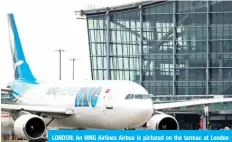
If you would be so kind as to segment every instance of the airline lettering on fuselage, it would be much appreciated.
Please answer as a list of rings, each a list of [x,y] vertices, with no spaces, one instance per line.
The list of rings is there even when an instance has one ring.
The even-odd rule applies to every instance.
[[[75,101],[75,107],[95,107],[97,103],[98,99],[99,96],[102,89],[102,87],[92,87],[90,88],[82,88],[78,91]]]
[[[65,95],[76,95],[75,102],[75,107],[95,107],[97,103],[98,99],[98,95],[99,96],[102,89],[102,87],[92,87],[74,88],[67,88],[51,87],[51,89],[50,87],[46,93],[46,95],[52,95],[56,96]]]
[[[67,88],[69,87],[66,88],[52,87],[50,88],[49,88],[46,94],[49,95],[76,95],[77,93],[80,89],[81,88]]]

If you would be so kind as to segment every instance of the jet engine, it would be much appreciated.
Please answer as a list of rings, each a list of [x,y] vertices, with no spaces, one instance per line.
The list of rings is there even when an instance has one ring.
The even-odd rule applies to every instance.
[[[44,122],[39,116],[31,114],[25,114],[23,115],[22,115],[18,118],[15,120],[14,125],[14,131],[17,136],[21,138],[28,139],[37,139],[41,138],[44,134],[46,130],[46,126]]]
[[[149,119],[149,120],[146,125],[146,129],[159,130],[178,130],[179,128],[179,124],[175,118],[173,116],[165,114],[157,114],[153,116]]]

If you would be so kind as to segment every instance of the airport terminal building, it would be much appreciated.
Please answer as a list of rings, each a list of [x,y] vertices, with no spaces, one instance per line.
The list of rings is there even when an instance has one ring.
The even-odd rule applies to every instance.
[[[131,80],[140,84],[146,88],[152,94],[154,94],[155,101],[185,100],[195,98],[202,98],[218,96],[223,97],[232,95],[232,1],[145,1],[136,3],[98,9],[80,11],[80,15],[87,17],[87,25],[91,63],[92,79],[97,80]],[[190,115],[187,116],[179,115],[179,122],[182,119],[190,119],[194,117]],[[190,126],[196,129],[198,124],[191,125],[192,121],[185,124]],[[232,120],[232,118],[226,115],[224,120]],[[199,115],[195,119],[199,119]],[[218,107],[224,107],[219,105]]]

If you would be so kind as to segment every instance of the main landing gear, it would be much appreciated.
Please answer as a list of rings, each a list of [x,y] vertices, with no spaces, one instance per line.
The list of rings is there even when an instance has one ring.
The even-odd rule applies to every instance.
[[[126,128],[123,130],[135,130],[135,128]]]
[[[39,138],[41,139],[33,140],[29,140],[29,142],[47,142],[48,141],[47,138]]]

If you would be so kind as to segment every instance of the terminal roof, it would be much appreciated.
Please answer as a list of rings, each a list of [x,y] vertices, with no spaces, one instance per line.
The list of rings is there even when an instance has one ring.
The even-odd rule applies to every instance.
[[[128,10],[133,9],[139,8],[143,6],[147,6],[160,3],[165,2],[164,0],[151,0],[153,1],[149,0],[151,1],[143,1],[137,2],[126,4],[116,6],[100,8],[88,10],[85,10],[75,11],[76,15],[77,13],[81,16],[89,15],[93,15],[106,14],[108,12],[115,12]]]

